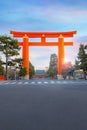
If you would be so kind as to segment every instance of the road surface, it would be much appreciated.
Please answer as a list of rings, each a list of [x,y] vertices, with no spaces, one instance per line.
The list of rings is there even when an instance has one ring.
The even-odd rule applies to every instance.
[[[0,81],[0,130],[87,130],[87,81],[64,81],[40,79],[39,80],[19,81]]]

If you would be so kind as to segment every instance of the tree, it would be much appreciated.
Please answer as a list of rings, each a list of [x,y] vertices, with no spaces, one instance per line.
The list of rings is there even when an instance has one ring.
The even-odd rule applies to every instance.
[[[29,78],[31,79],[35,73],[35,71],[34,67],[31,63],[30,61],[29,63]],[[24,75],[25,76],[27,72],[26,73],[26,68],[21,65],[23,64],[20,64],[19,70],[20,68],[19,72],[19,76],[23,77],[24,79]]]
[[[87,52],[87,46],[86,46],[82,44],[81,44],[79,48],[78,57],[77,55],[78,61],[79,63],[78,68],[83,70],[84,76],[85,80],[86,79],[87,71],[87,55],[86,50]]]
[[[6,66],[6,81],[8,78],[8,66],[14,65],[12,61],[14,60],[12,59],[11,58],[11,57],[19,55],[18,49],[19,50],[20,49],[18,45],[18,41],[8,36],[3,36],[5,35],[1,36],[0,37],[0,51],[2,51],[6,58],[5,62],[4,63]]]
[[[24,80],[24,76],[26,75],[26,68],[25,67],[21,67],[19,71],[19,76],[23,77]]]
[[[74,64],[75,70],[77,70],[79,69],[79,62],[76,58],[75,62],[75,66]]]
[[[0,75],[3,75],[4,71],[4,67],[2,66],[2,62],[0,58]]]
[[[12,61],[15,66],[15,67],[20,69],[23,65],[24,58],[23,60],[23,58],[16,58],[12,60]]]
[[[11,62],[9,62],[10,69],[9,67],[8,71],[8,74],[10,79],[19,79],[19,72],[23,65],[23,63],[24,59],[22,58],[16,58],[11,60],[13,61]],[[14,69],[12,69],[13,67],[11,66],[14,66]],[[11,69],[11,67],[12,67],[12,68]]]
[[[33,64],[32,66],[31,62],[29,62],[29,67],[30,65],[29,72],[29,77],[30,79],[33,78],[34,73],[35,75],[35,70]]]
[[[62,73],[60,74],[62,74],[64,79],[66,79],[67,75],[68,76],[70,80],[70,77],[73,77],[74,69],[74,67],[71,62],[66,62],[68,63],[64,63],[62,67]]]
[[[48,71],[47,72],[48,76],[52,78],[56,78],[57,76],[57,59],[58,61],[57,56],[56,54],[51,54],[50,58],[50,62]]]

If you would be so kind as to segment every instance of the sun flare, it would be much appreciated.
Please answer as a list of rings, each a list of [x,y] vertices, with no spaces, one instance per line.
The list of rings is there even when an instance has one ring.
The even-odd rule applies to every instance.
[[[64,64],[65,63],[69,62],[69,59],[65,58],[64,60]]]

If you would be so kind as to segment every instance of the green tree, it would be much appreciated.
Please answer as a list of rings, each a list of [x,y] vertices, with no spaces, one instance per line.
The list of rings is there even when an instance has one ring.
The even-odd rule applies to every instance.
[[[80,70],[81,69],[82,69],[84,73],[84,77],[86,80],[87,70],[87,51],[86,53],[87,49],[87,46],[86,46],[82,44],[81,44],[79,48],[78,56],[77,56],[79,64],[78,66]]]
[[[16,58],[12,60],[12,62],[15,66],[15,67],[20,69],[23,65],[23,63],[24,59],[22,58]]]
[[[34,73],[35,75],[35,70],[33,64],[32,66],[31,62],[29,62],[29,67],[30,65],[29,70],[29,77],[30,79],[33,78]]]
[[[87,45],[85,45],[85,49],[87,50]]]
[[[21,78],[22,76],[24,80],[24,76],[26,75],[26,68],[25,67],[21,67],[19,71],[19,75]]]
[[[52,78],[54,78],[54,70],[50,67],[47,72],[48,76]]]
[[[6,81],[8,78],[8,66],[14,65],[12,61],[13,61],[11,58],[11,57],[19,55],[18,49],[19,50],[20,49],[18,45],[18,41],[16,39],[10,38],[12,37],[2,35],[1,37],[0,35],[0,51],[2,51],[6,58],[5,62],[4,63],[6,66]]]
[[[12,62],[8,62],[10,67],[8,70],[8,74],[10,79],[19,79],[19,72],[21,68],[23,65],[23,63],[24,59],[22,58],[14,58],[16,59],[12,59]],[[12,69],[13,67],[11,66],[14,66],[14,70]],[[12,67],[12,68],[11,69],[11,67]]]
[[[57,76],[57,71],[58,73],[57,68],[57,59],[58,61],[57,56],[56,54],[51,54],[50,59],[50,61],[49,68],[47,72],[48,76],[52,78],[56,78]]]
[[[19,70],[18,74],[21,78],[22,76],[24,80],[24,76],[25,76],[27,72],[25,67],[23,67],[23,63],[24,59],[22,58],[18,58],[14,59],[14,63],[17,65],[15,66],[17,70],[18,67]]]
[[[33,64],[32,66],[31,62],[29,62],[29,77],[30,79],[33,78],[34,73],[35,75],[35,70]],[[23,77],[24,79],[24,75],[25,76],[27,72],[26,73],[26,68],[22,66],[22,62],[19,66],[20,66],[19,69],[20,69],[19,72],[19,76]]]
[[[0,58],[0,75],[3,75],[4,71],[4,67],[2,66],[2,62]]]
[[[74,67],[76,71],[77,70],[79,69],[79,62],[76,58],[75,63]]]

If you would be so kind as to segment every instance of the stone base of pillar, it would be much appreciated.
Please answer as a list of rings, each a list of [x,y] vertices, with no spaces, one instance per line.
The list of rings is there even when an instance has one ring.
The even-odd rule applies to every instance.
[[[26,75],[24,78],[25,80],[29,80],[29,75]]]
[[[63,80],[63,79],[62,75],[57,75],[57,79],[59,80]]]

